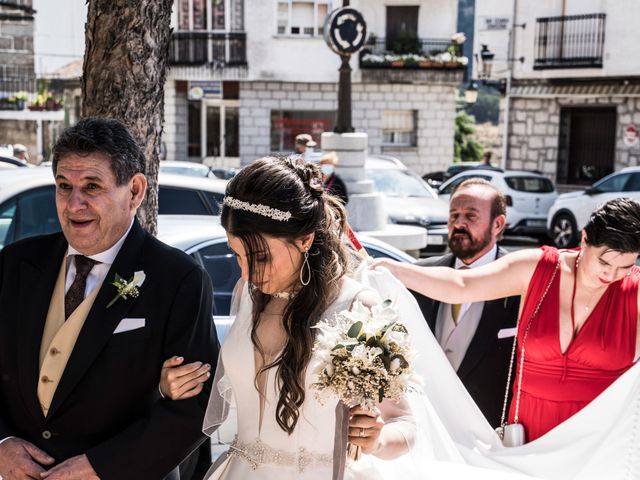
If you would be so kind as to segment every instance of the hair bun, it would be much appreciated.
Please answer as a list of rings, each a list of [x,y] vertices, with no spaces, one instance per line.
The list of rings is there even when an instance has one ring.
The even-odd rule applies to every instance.
[[[302,159],[298,159],[292,163],[294,168],[306,188],[314,198],[320,198],[324,192],[324,188],[322,180],[322,176],[319,168],[316,164],[307,163]]]

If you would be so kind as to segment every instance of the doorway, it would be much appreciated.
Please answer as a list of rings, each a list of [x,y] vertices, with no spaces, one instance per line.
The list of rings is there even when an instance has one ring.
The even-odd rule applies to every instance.
[[[617,114],[615,107],[567,107],[561,109],[560,118],[557,184],[590,185],[601,178],[613,172],[614,166]]]
[[[388,6],[386,9],[386,49],[389,51],[397,51],[403,37],[404,36],[417,38],[418,28],[418,18],[419,6]],[[399,53],[409,53],[407,52],[396,52]]]

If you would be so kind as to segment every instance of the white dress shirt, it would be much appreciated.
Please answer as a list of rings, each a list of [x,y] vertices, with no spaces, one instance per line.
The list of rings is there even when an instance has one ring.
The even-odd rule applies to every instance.
[[[109,249],[103,252],[93,255],[87,257],[99,263],[95,264],[87,277],[84,295],[84,299],[97,287],[102,284],[117,255],[130,231],[133,224],[133,220],[123,236]],[[67,270],[65,284],[65,295],[75,279],[76,270],[75,261],[72,261],[73,255],[84,255],[69,244],[67,253],[66,264]]]
[[[453,318],[450,304],[441,303],[436,320],[436,337],[454,369],[458,370],[466,354],[468,348],[474,336],[481,318],[485,301],[479,302],[461,304],[457,322]],[[455,260],[454,268],[459,269],[463,267],[473,269],[490,263],[495,260],[497,253],[497,244],[491,250],[471,264],[467,265],[459,259]]]

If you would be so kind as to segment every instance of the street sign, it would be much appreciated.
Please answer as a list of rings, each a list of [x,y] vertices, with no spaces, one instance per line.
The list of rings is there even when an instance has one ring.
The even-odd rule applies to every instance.
[[[506,16],[507,17],[482,16],[484,17],[480,17],[479,30],[493,30],[491,31],[500,30],[508,30],[510,26],[510,17]]]
[[[214,99],[218,99],[222,98],[222,82],[218,81],[189,81],[188,92],[188,100]]]
[[[340,55],[351,55],[361,49],[365,42],[366,38],[366,23],[361,13],[354,9],[349,7],[343,7],[333,11],[327,16],[324,26],[324,38],[329,47],[336,53]]]

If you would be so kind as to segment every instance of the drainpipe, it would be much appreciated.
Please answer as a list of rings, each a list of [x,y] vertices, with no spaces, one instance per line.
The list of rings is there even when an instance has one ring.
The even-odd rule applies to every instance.
[[[507,73],[505,95],[505,104],[503,126],[503,141],[502,156],[500,165],[502,169],[506,169],[509,149],[509,133],[510,111],[510,91],[513,74],[513,62],[515,47],[515,27],[517,11],[517,0],[513,0],[512,23],[509,36],[507,59],[509,68]]]

